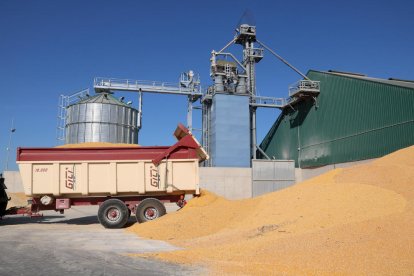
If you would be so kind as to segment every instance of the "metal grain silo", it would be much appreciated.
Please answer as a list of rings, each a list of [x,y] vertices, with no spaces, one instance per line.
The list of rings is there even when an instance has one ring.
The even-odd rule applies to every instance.
[[[80,101],[67,107],[67,114],[65,127],[66,131],[66,144],[89,142],[129,143],[134,144],[138,143],[138,130],[137,125],[138,111],[130,106],[118,100],[108,93],[101,93],[94,96],[81,99]]]

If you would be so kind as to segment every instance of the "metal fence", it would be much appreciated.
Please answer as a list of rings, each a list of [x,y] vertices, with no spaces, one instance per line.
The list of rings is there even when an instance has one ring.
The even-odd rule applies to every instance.
[[[267,193],[279,190],[295,184],[295,164],[293,160],[253,160],[252,165],[252,195],[253,197],[261,195]]]

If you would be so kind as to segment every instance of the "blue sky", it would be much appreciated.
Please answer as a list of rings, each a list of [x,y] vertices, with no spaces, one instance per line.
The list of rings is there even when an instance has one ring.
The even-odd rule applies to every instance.
[[[70,94],[83,88],[92,88],[94,76],[177,82],[181,72],[191,69],[200,74],[203,87],[210,85],[209,62],[211,50],[219,50],[232,38],[238,21],[246,9],[250,10],[256,21],[258,38],[305,73],[310,69],[323,70],[331,69],[364,73],[372,77],[414,79],[414,6],[413,1],[254,1],[177,1],[23,1],[1,0],[0,5],[0,86],[2,109],[0,120],[0,171],[4,168],[11,121],[14,117],[16,131],[13,135],[10,168],[15,169],[15,147],[20,146],[48,147],[56,145],[56,122],[58,98],[60,94]],[[139,143],[145,145],[167,145],[175,142],[172,133],[178,122],[185,122],[186,110],[186,97],[144,94],[143,124]],[[266,52],[265,57],[257,66],[257,92],[262,96],[286,97],[288,85],[298,80],[299,76]],[[279,110],[259,109],[258,114],[258,141],[261,141],[279,114]],[[123,96],[136,102],[136,95],[131,93],[117,93]],[[240,46],[232,46],[231,51],[240,57],[241,50]],[[195,127],[200,127],[200,120],[195,120]],[[195,116],[202,117],[196,111]]]

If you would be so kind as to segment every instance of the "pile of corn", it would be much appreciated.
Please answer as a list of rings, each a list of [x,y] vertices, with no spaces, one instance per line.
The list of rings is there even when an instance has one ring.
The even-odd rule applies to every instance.
[[[394,153],[367,164],[345,169],[337,169],[315,178],[283,190],[251,199],[236,201],[229,201],[206,191],[198,198],[193,199],[181,210],[151,222],[134,225],[127,230],[143,237],[168,241],[183,248],[179,251],[159,253],[150,256],[173,262],[207,266],[213,274],[275,275],[414,275],[414,146]]]
[[[80,148],[99,147],[137,147],[140,145],[134,144],[117,143],[99,142],[87,142],[83,143],[71,144],[66,144],[55,147],[58,148]]]

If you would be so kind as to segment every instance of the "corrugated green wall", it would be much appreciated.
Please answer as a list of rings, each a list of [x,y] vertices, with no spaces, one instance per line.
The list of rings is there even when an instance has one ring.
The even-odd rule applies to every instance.
[[[291,159],[296,161],[296,166],[303,168],[375,158],[414,144],[414,89],[338,75],[315,71],[308,71],[309,79],[321,81],[321,92],[317,99],[317,104],[310,100],[301,102],[294,106],[295,110],[288,108],[283,111],[270,130],[261,145],[267,155],[273,156],[277,159]]]

